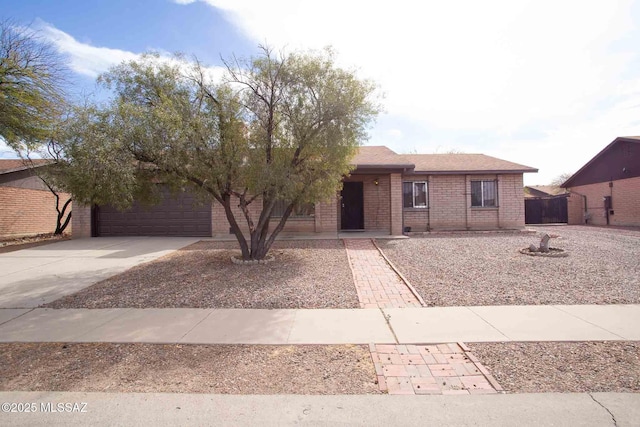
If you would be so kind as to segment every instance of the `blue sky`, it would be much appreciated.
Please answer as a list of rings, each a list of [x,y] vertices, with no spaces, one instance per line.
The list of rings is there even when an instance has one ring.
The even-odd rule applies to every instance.
[[[357,69],[361,76],[371,78],[379,84],[385,110],[371,131],[370,145],[386,145],[398,152],[441,153],[453,150],[471,153],[483,153],[541,169],[538,174],[525,174],[525,184],[545,184],[561,173],[574,172],[617,136],[640,135],[640,21],[640,0],[601,1],[549,0],[422,1],[398,0],[391,2],[328,0],[317,2],[289,0],[260,0],[22,1],[0,0],[0,16],[37,28],[69,59],[76,94],[94,91],[95,76],[123,60],[132,59],[147,50],[193,54],[211,66],[221,66],[220,57],[255,55],[259,43],[286,49],[335,47],[340,65]]]

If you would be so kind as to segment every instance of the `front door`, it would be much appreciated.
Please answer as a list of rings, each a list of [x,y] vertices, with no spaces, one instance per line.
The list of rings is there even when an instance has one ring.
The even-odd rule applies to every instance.
[[[364,215],[363,192],[363,182],[344,182],[341,194],[341,228],[344,230],[364,230]]]

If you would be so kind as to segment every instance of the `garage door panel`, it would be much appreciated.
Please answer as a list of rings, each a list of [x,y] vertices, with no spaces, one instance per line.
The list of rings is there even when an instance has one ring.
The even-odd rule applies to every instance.
[[[145,206],[135,203],[130,210],[121,212],[111,206],[102,206],[97,208],[97,216],[96,220],[97,232],[98,236],[211,236],[211,204],[195,203],[193,195],[186,193],[180,193],[173,196],[168,190],[162,189],[162,202],[154,206]]]

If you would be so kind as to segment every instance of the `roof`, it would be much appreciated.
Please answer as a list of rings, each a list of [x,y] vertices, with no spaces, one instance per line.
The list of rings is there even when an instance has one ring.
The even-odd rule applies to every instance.
[[[412,169],[415,165],[385,146],[360,146],[353,160],[353,164],[359,169],[376,168],[403,168]]]
[[[352,164],[358,169],[404,169],[416,173],[448,174],[471,173],[514,173],[537,172],[537,169],[482,154],[398,154],[385,146],[360,146]]]
[[[561,185],[561,187],[566,188],[600,182],[603,182],[640,176],[640,168],[637,168],[640,143],[640,136],[625,136],[616,138],[588,162]],[[626,144],[628,148],[628,152],[622,153],[615,148]]]
[[[30,168],[31,166],[22,159],[0,159],[0,174],[4,174],[14,172],[25,170]],[[35,167],[43,166],[50,161],[46,159],[33,159],[31,161]]]
[[[567,190],[558,186],[550,185],[542,185],[540,186],[525,186],[524,189],[525,194],[525,198],[546,197],[551,196],[555,196],[565,194],[568,192]]]
[[[410,155],[402,155],[402,157],[414,163],[415,167],[414,172],[428,172],[436,174],[471,173],[516,173],[537,172],[538,170],[534,168],[511,162],[482,154],[412,154]]]

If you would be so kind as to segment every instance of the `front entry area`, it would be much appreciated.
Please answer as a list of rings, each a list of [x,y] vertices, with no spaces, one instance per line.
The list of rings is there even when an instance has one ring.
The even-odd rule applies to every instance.
[[[364,230],[364,207],[363,186],[363,182],[344,182],[341,194],[341,230]]]

